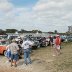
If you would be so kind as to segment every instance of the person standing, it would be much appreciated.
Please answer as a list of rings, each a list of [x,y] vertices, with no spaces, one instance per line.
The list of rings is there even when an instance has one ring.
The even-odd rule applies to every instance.
[[[56,36],[54,36],[53,39],[53,56],[56,56],[56,46],[55,42],[56,40]]]
[[[9,45],[7,45],[6,50],[6,56],[9,62],[11,62],[11,52],[9,48]]]
[[[9,48],[11,52],[11,65],[12,67],[14,62],[14,66],[17,67],[18,56],[18,52],[19,48],[18,45],[17,45],[15,40],[13,38],[11,45],[10,43]]]
[[[26,39],[22,44],[22,46],[24,50],[24,63],[27,65],[29,62],[31,65],[32,61],[31,63],[30,53],[30,49],[33,44],[33,42],[28,39]]]
[[[60,53],[61,43],[61,39],[59,35],[56,35],[56,39],[55,42],[57,55],[61,54]]]
[[[53,38],[54,37],[50,36],[50,43],[51,49],[53,46]]]

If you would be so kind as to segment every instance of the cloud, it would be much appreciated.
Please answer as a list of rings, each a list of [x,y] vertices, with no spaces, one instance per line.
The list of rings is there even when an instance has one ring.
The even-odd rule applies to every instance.
[[[8,0],[0,0],[0,28],[6,29],[9,28],[24,29],[28,30],[37,29],[44,31],[51,31],[58,30],[60,32],[65,32],[67,31],[67,27],[68,25],[72,25],[72,19],[71,21],[72,17],[71,18],[72,14],[72,0],[38,0],[38,1],[32,8],[24,7],[17,7],[12,3]]]
[[[40,2],[38,2],[36,6],[35,5],[34,10],[43,10],[48,9],[54,7],[52,8],[57,7],[59,7],[57,8],[62,7],[63,7],[64,3],[62,2],[51,1],[47,1],[42,3]]]
[[[46,24],[49,24],[47,26],[49,26],[50,28],[53,28],[53,29],[51,29],[52,31],[53,29],[57,29],[58,31],[60,31],[60,32],[63,31],[62,29],[64,29],[64,31],[67,31],[67,27],[68,25],[72,25],[70,21],[71,21],[70,17],[71,17],[72,14],[70,12],[72,12],[72,1],[71,0],[60,0],[59,2],[58,0],[41,0],[33,8],[36,11],[36,13],[39,13],[37,14],[39,19],[42,21],[43,24],[43,21],[44,21],[44,25],[46,23]],[[67,20],[64,20],[66,18]],[[56,27],[56,28],[53,28],[53,27]],[[67,16],[69,16],[68,18]],[[67,17],[67,18],[66,17]],[[64,18],[64,19],[63,18]],[[50,26],[49,25],[50,25]],[[61,29],[60,29],[61,28]]]
[[[8,2],[8,0],[0,0],[0,11],[6,12],[10,11],[13,7],[12,3]]]

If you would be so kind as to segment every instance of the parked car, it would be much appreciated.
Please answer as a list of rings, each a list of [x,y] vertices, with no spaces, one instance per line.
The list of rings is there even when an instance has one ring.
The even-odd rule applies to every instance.
[[[41,47],[45,47],[49,45],[49,39],[45,37],[31,37],[32,41],[34,41],[34,46],[32,46],[38,48]]]
[[[9,41],[10,40],[15,39],[20,35],[12,35],[8,36]]]
[[[30,39],[33,43],[32,49],[36,49],[40,47],[40,44],[37,37],[30,37]]]
[[[43,47],[45,47],[49,45],[49,42],[47,38],[45,37],[41,37],[39,41],[40,42],[40,46]]]
[[[72,42],[72,36],[67,36],[67,41],[68,41]]]
[[[6,51],[6,47],[8,43],[6,40],[0,40],[0,54],[1,54],[5,55]]]
[[[66,36],[60,36],[61,40],[61,42],[65,42],[66,40]]]

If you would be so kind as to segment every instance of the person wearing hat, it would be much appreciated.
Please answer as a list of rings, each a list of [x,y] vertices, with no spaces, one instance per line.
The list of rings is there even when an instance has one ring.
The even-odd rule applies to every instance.
[[[56,35],[56,39],[55,42],[57,55],[61,54],[60,53],[61,41],[61,39],[59,35]]]
[[[24,62],[27,66],[27,64],[31,64],[32,62],[31,63],[30,52],[30,48],[32,47],[33,43],[28,37],[24,42],[23,40],[22,46],[24,50]]]
[[[13,39],[11,45],[10,43],[9,48],[11,52],[11,66],[13,66],[12,62],[13,63],[14,63],[15,68],[17,66],[18,54],[19,47],[18,46],[16,43],[15,39]]]

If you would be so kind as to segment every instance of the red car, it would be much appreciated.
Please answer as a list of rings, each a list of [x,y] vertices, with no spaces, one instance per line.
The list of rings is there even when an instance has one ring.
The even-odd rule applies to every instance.
[[[4,54],[5,56],[6,51],[7,41],[5,40],[0,40],[0,54]]]

